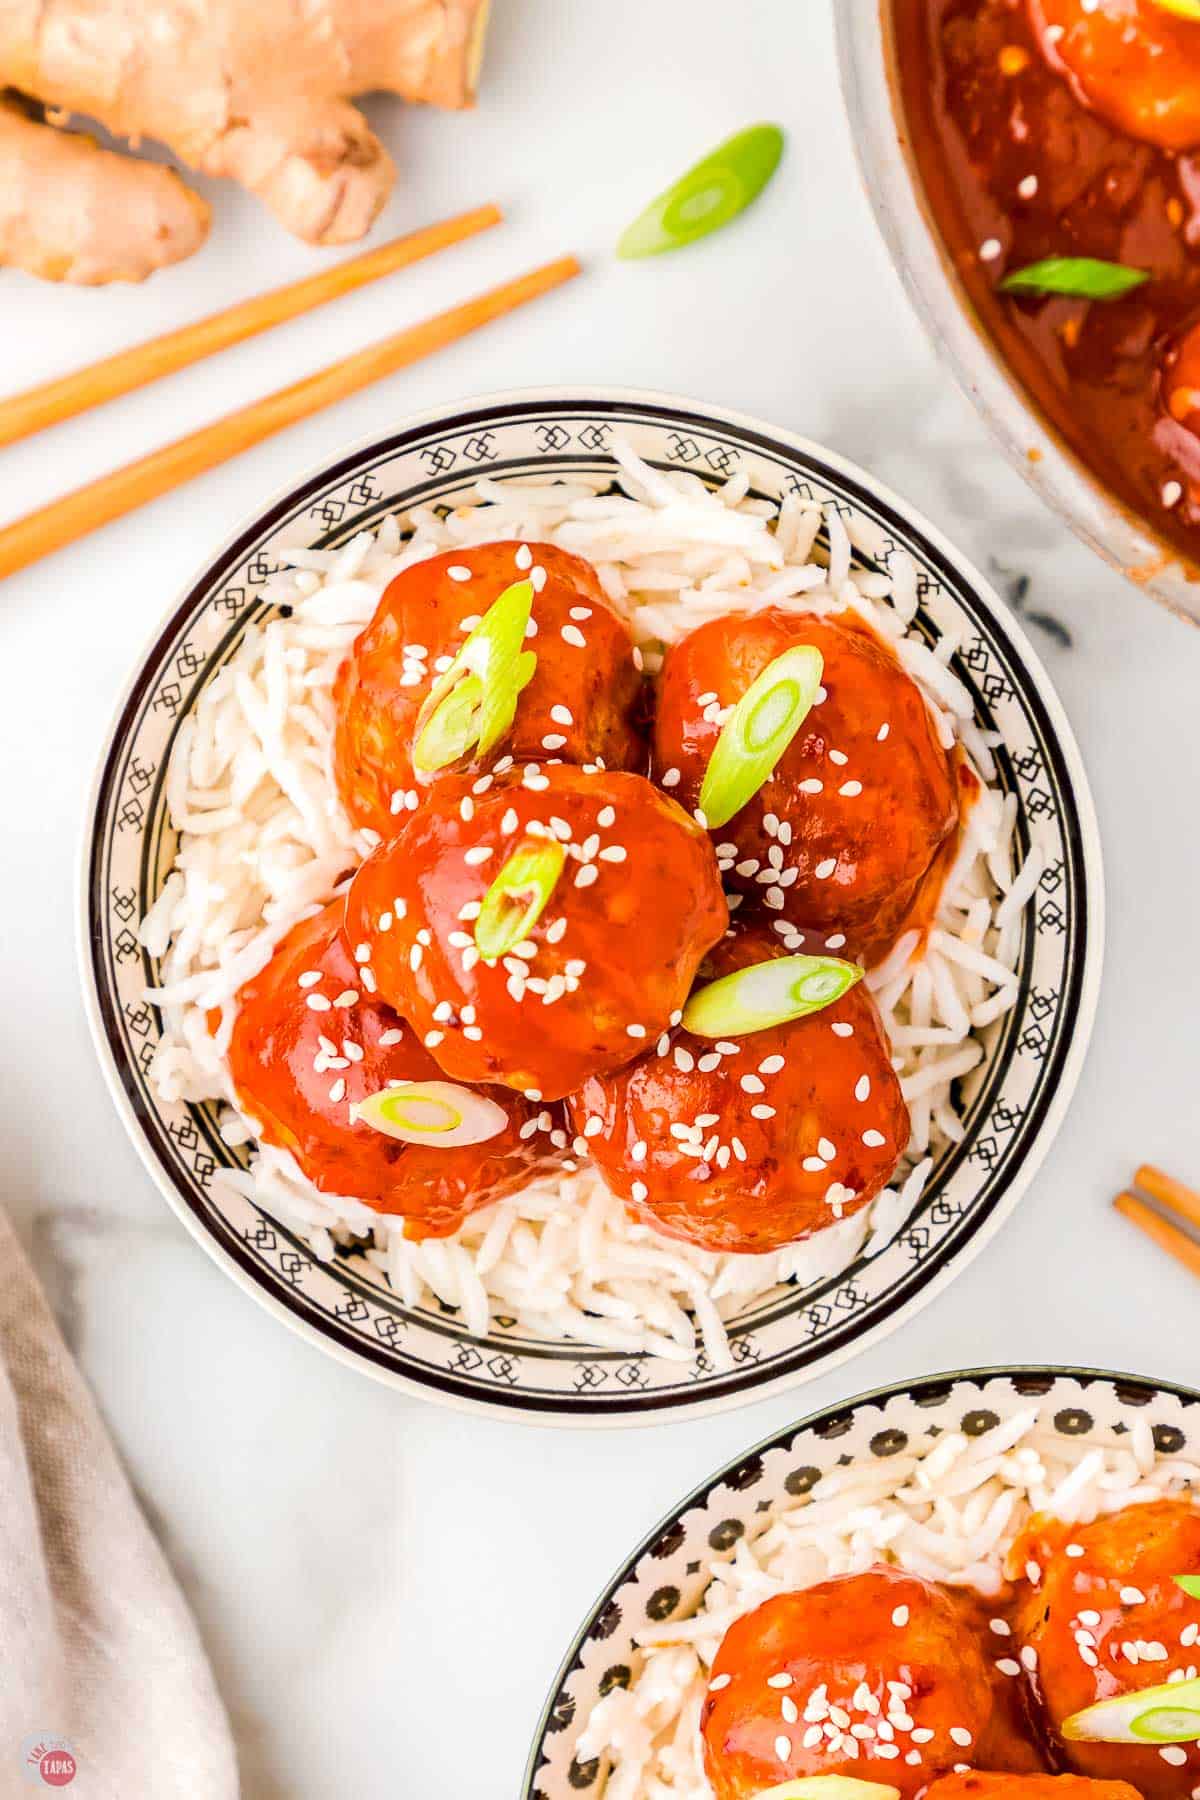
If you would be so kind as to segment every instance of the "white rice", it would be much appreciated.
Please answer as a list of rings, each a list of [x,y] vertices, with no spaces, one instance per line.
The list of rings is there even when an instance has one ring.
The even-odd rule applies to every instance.
[[[610,1769],[603,1800],[713,1800],[702,1764],[699,1722],[711,1664],[730,1625],[771,1597],[887,1561],[914,1575],[992,1596],[1000,1592],[1006,1553],[1034,1511],[1080,1525],[1132,1504],[1186,1494],[1200,1485],[1200,1465],[1156,1451],[1149,1423],[1138,1418],[1127,1435],[1099,1434],[1076,1440],[1063,1439],[1034,1404],[974,1439],[947,1431],[920,1453],[853,1462],[824,1476],[806,1497],[777,1504],[732,1553],[710,1559],[704,1573],[711,1578],[693,1615],[637,1633],[639,1651],[629,1689],[616,1687],[592,1709],[575,1749],[580,1761],[600,1757]]]
[[[251,627],[179,728],[167,774],[167,802],[179,843],[174,867],[141,926],[141,941],[159,964],[159,985],[147,992],[164,1017],[151,1079],[163,1101],[223,1101],[222,1134],[232,1147],[255,1137],[234,1101],[226,1064],[237,989],[264,966],[287,929],[330,899],[338,877],[368,854],[375,837],[349,825],[331,777],[332,685],[337,668],[396,572],[444,550],[510,537],[550,542],[588,558],[655,669],[661,641],[673,641],[705,619],[772,604],[800,612],[853,609],[885,636],[924,692],[944,744],[960,743],[983,784],[922,957],[911,933],[870,977],[912,1114],[912,1141],[893,1185],[860,1213],[789,1249],[764,1256],[715,1255],[675,1241],[629,1219],[590,1165],[475,1214],[452,1240],[406,1241],[400,1221],[319,1192],[284,1151],[255,1147],[248,1169],[217,1176],[298,1232],[323,1259],[354,1238],[408,1306],[454,1305],[471,1333],[485,1334],[496,1311],[514,1317],[517,1332],[691,1362],[702,1345],[715,1369],[732,1366],[725,1325],[786,1280],[809,1286],[884,1248],[912,1211],[939,1150],[964,1135],[952,1085],[984,1060],[981,1034],[1015,1003],[1023,911],[1042,873],[1037,851],[1013,868],[1016,798],[999,792],[988,736],[973,719],[970,697],[947,664],[957,641],[944,632],[933,650],[908,629],[917,608],[913,559],[893,551],[888,574],[852,569],[853,544],[837,511],[791,495],[778,507],[748,497],[742,476],[713,493],[692,474],[651,470],[624,444],[615,445],[623,494],[604,495],[602,479],[535,484],[482,481],[448,517],[422,506],[333,552],[296,547],[265,596],[291,613]],[[874,552],[865,524],[855,527],[859,548]],[[815,544],[823,522],[832,547],[827,558]]]

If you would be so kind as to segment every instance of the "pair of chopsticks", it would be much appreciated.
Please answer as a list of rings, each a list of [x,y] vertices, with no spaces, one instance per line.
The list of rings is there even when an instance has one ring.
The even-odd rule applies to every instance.
[[[1143,1165],[1136,1171],[1132,1190],[1123,1191],[1114,1201],[1115,1208],[1149,1238],[1195,1274],[1200,1275],[1200,1238],[1184,1227],[1200,1232],[1200,1194],[1150,1165]]]
[[[229,459],[293,423],[446,346],[558,286],[580,273],[579,261],[567,255],[348,356],[321,371],[281,389],[76,490],[0,529],[0,579],[22,568]],[[0,402],[0,447],[144,385],[502,222],[496,206],[486,206],[424,229],[51,382]]]

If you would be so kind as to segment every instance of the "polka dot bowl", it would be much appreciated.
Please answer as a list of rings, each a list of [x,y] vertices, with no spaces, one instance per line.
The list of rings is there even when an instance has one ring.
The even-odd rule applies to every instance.
[[[695,1613],[708,1579],[707,1568],[768,1527],[772,1509],[800,1506],[822,1476],[852,1461],[888,1460],[908,1452],[919,1454],[950,1432],[977,1439],[1017,1414],[1036,1409],[1038,1435],[1051,1434],[1073,1451],[1126,1444],[1140,1421],[1139,1437],[1159,1455],[1200,1461],[1200,1392],[1109,1372],[1032,1366],[964,1371],[877,1390],[821,1411],[765,1440],[702,1484],[649,1533],[605,1589],[566,1654],[541,1717],[521,1789],[523,1800],[562,1800],[575,1793],[603,1800],[608,1768],[579,1750],[580,1736],[595,1704],[616,1686],[629,1686],[638,1672],[637,1634],[648,1626]]]

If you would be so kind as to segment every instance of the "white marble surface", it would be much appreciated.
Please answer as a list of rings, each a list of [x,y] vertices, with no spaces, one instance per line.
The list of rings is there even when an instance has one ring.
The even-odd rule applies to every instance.
[[[404,169],[385,232],[495,197],[512,215],[505,230],[3,457],[5,517],[492,281],[574,246],[589,261],[586,278],[523,316],[342,406],[5,585],[0,601],[0,755],[5,803],[0,1181],[205,1632],[240,1739],[247,1799],[510,1800],[560,1651],[604,1579],[650,1522],[715,1465],[807,1409],[878,1382],[978,1361],[1090,1361],[1185,1380],[1197,1377],[1194,1285],[1111,1213],[1107,1201],[1142,1157],[1200,1179],[1196,1100],[1200,962],[1190,951],[1200,877],[1196,806],[1200,636],[1157,611],[1076,545],[1007,468],[922,337],[888,265],[860,191],[836,85],[829,0],[607,0],[497,0],[482,107],[472,118],[409,115],[387,102],[372,111]],[[74,951],[75,860],[92,766],[119,689],[152,628],[199,562],[243,514],[317,459],[415,409],[492,388],[575,380],[661,387],[747,410],[825,441],[882,474],[984,565],[1030,576],[1028,605],[1061,621],[1072,643],[1034,631],[1082,741],[1103,828],[1109,887],[1108,961],[1095,1040],[1073,1110],[1031,1194],[994,1243],[917,1321],[845,1370],[785,1397],[705,1422],[591,1436],[474,1420],[394,1395],[294,1339],[208,1263],[147,1180],[110,1107],[85,1030]],[[224,194],[208,252],[136,292],[57,292],[6,274],[0,299],[7,387],[59,371],[311,267],[315,258],[237,196]],[[727,132],[763,116],[790,128],[788,162],[753,218],[683,258],[621,267],[607,253],[617,231],[658,186]]]

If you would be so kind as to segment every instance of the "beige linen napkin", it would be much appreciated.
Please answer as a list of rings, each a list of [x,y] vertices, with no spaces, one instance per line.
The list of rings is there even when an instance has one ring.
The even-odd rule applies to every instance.
[[[59,1790],[76,1800],[235,1800],[239,1787],[228,1724],[190,1613],[131,1491],[91,1397],[70,1357],[40,1288],[8,1220],[0,1213],[0,1795],[14,1799]],[[38,1772],[43,1751],[51,1757]]]

